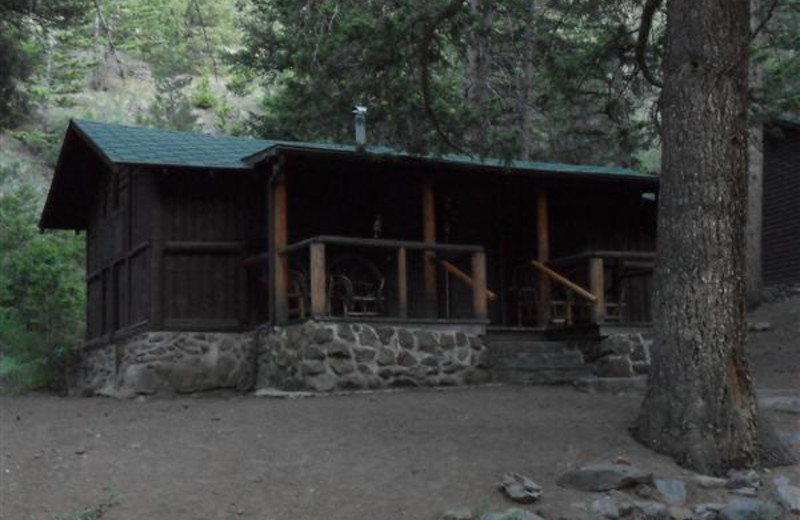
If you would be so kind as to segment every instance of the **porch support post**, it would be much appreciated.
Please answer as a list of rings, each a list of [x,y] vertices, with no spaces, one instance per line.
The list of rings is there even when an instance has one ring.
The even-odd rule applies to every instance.
[[[594,257],[589,259],[590,291],[598,298],[592,305],[592,319],[593,323],[599,323],[603,321],[605,316],[605,297],[604,262],[603,258]]]
[[[287,245],[288,234],[287,205],[287,183],[281,160],[273,166],[274,183],[273,188],[272,220],[273,226],[273,239],[274,291],[275,313],[274,317],[277,324],[285,324],[289,319],[288,304],[288,258],[281,250]]]
[[[476,319],[484,320],[488,319],[487,277],[486,270],[486,257],[485,253],[481,251],[472,253],[471,262],[471,266],[473,285],[473,302],[474,314]]]
[[[549,260],[550,252],[549,229],[549,209],[547,192],[540,188],[537,192],[537,260],[545,265]],[[539,284],[537,312],[537,319],[539,326],[547,326],[550,321],[551,293],[551,285],[550,280],[545,274],[539,273]]]
[[[407,318],[408,314],[408,299],[407,276],[407,251],[405,247],[399,247],[397,253],[397,265],[398,317],[403,318]]]
[[[428,178],[422,178],[422,209],[423,231],[423,242],[432,244],[436,242],[436,229],[435,196],[434,188],[432,180]],[[425,251],[423,256],[424,258],[424,285],[426,305],[430,316],[436,317],[438,305],[437,304],[437,275],[435,254],[430,251]]]
[[[325,274],[326,270],[325,243],[312,243],[310,246],[310,266],[311,288],[311,312],[314,317],[322,316],[326,314],[327,301],[326,292],[326,278]]]

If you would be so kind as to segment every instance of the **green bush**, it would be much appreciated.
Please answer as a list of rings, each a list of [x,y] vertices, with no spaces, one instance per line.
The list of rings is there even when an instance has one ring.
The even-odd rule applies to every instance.
[[[196,108],[203,109],[209,109],[214,107],[216,103],[216,99],[212,91],[208,77],[203,77],[198,84],[196,89],[191,98],[192,105]]]
[[[0,190],[0,391],[20,391],[45,387],[58,388],[64,385],[65,363],[79,347],[84,324],[85,291],[83,277],[84,247],[82,238],[70,233],[38,233],[37,225],[42,199],[32,185],[22,184],[7,190]]]

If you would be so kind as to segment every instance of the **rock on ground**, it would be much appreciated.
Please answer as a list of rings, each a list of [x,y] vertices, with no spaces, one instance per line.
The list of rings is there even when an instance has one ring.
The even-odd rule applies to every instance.
[[[687,499],[687,491],[683,480],[679,479],[657,478],[652,481],[655,487],[661,495],[663,502],[669,505],[679,506],[685,504]]]
[[[639,484],[652,482],[652,473],[646,472],[635,466],[607,464],[597,464],[582,467],[564,474],[559,479],[557,483],[561,486],[586,491],[606,491],[635,486]]]
[[[778,485],[776,490],[779,500],[785,509],[793,513],[800,513],[800,488],[788,485]]]
[[[524,504],[529,504],[538,500],[541,496],[542,492],[542,488],[532,480],[522,475],[512,472],[503,475],[501,483],[499,487],[510,499],[516,502]]]
[[[526,510],[514,508],[511,508],[502,513],[490,513],[482,516],[479,520],[545,520],[540,516],[532,512]]]
[[[719,520],[778,520],[782,513],[781,508],[775,504],[757,499],[737,496],[733,496],[719,513]]]

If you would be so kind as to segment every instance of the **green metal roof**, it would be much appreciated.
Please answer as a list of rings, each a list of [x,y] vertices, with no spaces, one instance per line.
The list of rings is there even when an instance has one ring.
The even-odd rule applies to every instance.
[[[251,166],[242,161],[243,157],[273,146],[273,142],[255,139],[223,136],[213,136],[204,134],[106,123],[76,119],[72,121],[76,128],[88,138],[110,162],[118,164],[138,164],[214,168],[250,169]]]
[[[533,161],[509,161],[496,158],[480,158],[463,155],[450,154],[439,156],[429,155],[423,156],[411,154],[394,148],[383,146],[369,146],[364,149],[351,145],[270,140],[211,135],[106,123],[77,119],[72,122],[110,162],[120,164],[139,164],[212,168],[251,169],[253,164],[270,152],[280,150],[367,155],[377,157],[415,159],[446,165],[481,167],[493,170],[581,174],[657,181],[657,177],[630,169],[617,167],[581,165]]]

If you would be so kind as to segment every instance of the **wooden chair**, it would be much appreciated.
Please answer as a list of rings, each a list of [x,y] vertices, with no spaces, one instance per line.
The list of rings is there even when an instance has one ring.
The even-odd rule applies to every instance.
[[[538,320],[539,293],[540,287],[540,275],[529,262],[517,266],[512,274],[512,280],[511,291],[516,304],[517,326],[542,326]],[[550,314],[550,322],[546,325],[567,326],[573,325],[575,320],[574,311],[574,299],[571,292],[559,287],[551,285]]]
[[[355,255],[346,255],[332,261],[328,277],[328,292],[329,298],[328,307],[330,315],[340,315],[346,317],[371,317],[384,315],[385,309],[385,278],[373,262],[363,257]]]
[[[309,294],[310,294],[308,278],[304,272],[294,269],[289,269],[289,283],[287,299],[289,310],[289,318],[303,320],[307,318],[309,306]]]

